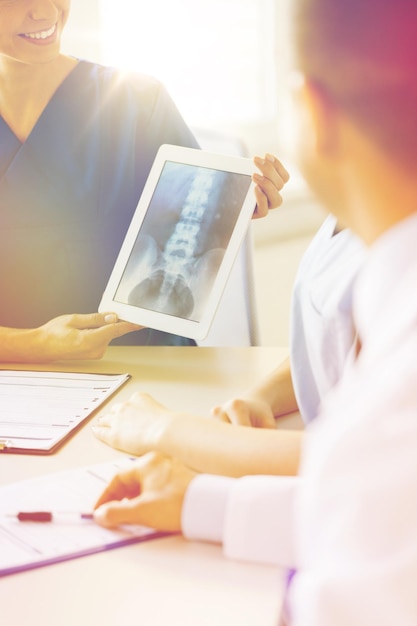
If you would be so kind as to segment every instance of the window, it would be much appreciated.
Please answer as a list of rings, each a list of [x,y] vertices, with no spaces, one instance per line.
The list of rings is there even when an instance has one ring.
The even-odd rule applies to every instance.
[[[157,0],[145,3],[137,0],[83,0],[72,0],[72,14],[65,38],[64,51],[89,59],[156,76],[164,83],[190,126],[225,132],[243,139],[252,154],[271,151],[284,157],[291,139],[291,112],[286,95],[285,79],[288,58],[287,33],[287,15],[291,0]]]
[[[156,0],[145,4],[128,0],[100,0],[103,40],[102,53],[104,62],[130,68],[156,76],[166,85],[184,115],[191,124],[204,125],[256,122],[274,117],[275,101],[274,69],[271,63],[274,34],[274,0],[179,0]]]

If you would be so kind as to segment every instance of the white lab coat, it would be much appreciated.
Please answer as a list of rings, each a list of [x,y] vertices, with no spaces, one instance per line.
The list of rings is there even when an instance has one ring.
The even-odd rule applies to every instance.
[[[184,505],[183,524],[186,537],[222,541],[225,553],[236,558],[270,562],[297,567],[298,571],[291,584],[289,597],[293,626],[393,626],[415,626],[417,619],[417,248],[417,215],[389,231],[374,244],[355,288],[354,309],[355,324],[362,342],[361,354],[348,368],[341,382],[328,395],[321,412],[307,432],[300,479],[261,476],[236,479],[200,476],[192,483]],[[219,526],[210,536],[204,536],[198,517],[208,526],[213,504],[216,509],[214,519]],[[217,484],[224,481],[222,501],[217,500]]]

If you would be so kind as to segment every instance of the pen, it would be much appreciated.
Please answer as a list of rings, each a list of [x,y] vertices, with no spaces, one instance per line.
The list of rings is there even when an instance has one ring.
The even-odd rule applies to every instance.
[[[38,522],[47,522],[73,520],[93,520],[93,513],[64,512],[38,511],[22,511],[14,514],[6,514],[6,517],[11,517],[23,522],[27,521]]]

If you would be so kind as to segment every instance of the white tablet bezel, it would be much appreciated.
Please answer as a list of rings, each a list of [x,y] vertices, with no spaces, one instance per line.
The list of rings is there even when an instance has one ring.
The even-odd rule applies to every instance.
[[[246,158],[212,153],[200,150],[164,144],[160,147],[149,175],[102,298],[99,307],[100,312],[115,312],[120,319],[155,329],[198,340],[204,339],[208,334],[229,275],[256,206],[254,191],[254,184],[251,179],[254,169],[252,161]],[[207,297],[201,317],[198,321],[175,316],[135,305],[122,303],[115,298],[142,225],[144,221],[165,165],[168,162],[188,165],[248,176],[248,189],[239,212],[218,271],[212,285],[210,295]],[[236,310],[236,315],[241,314]]]

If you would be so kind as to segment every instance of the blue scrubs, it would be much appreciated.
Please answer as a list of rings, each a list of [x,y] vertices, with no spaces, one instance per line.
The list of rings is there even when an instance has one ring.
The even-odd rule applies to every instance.
[[[74,313],[90,313],[96,311],[158,148],[163,143],[197,147],[195,140],[163,86],[155,79],[80,61],[53,96],[26,142],[22,144],[0,117],[0,295],[0,325],[21,328],[36,327],[61,314]],[[126,336],[117,343],[189,345],[189,340],[146,329]]]

